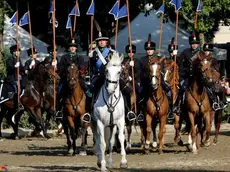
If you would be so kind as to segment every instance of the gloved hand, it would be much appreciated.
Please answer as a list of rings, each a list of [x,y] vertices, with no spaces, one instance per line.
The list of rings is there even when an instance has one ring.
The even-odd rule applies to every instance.
[[[93,56],[93,52],[94,51],[90,50],[88,55],[91,59]]]
[[[173,50],[173,55],[176,56],[178,52],[178,50]]]
[[[130,67],[131,66],[134,66],[134,61],[133,60],[129,62]]]
[[[56,67],[57,65],[57,60],[53,60],[52,62],[52,66]]]
[[[30,64],[29,68],[32,69],[32,68],[35,64],[35,60],[32,60],[31,64]]]
[[[20,66],[20,62],[16,62],[15,67],[16,68],[18,68]]]

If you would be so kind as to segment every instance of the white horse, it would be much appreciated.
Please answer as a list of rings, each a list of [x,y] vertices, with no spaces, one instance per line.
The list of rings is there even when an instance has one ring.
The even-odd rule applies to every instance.
[[[120,168],[127,168],[126,151],[125,153],[124,143],[125,135],[124,137],[125,119],[125,113],[124,100],[120,88],[119,84],[120,74],[122,69],[121,64],[123,60],[124,56],[123,55],[119,56],[119,53],[114,51],[110,57],[109,55],[109,60],[106,66],[105,73],[105,82],[100,90],[98,98],[95,103],[93,112],[92,117],[92,128],[94,133],[94,137],[96,141],[96,152],[98,157],[97,164],[101,171],[106,171],[105,151],[109,148],[109,158],[107,164],[108,169],[113,167],[112,156],[112,151],[115,139],[115,135],[118,128],[118,137],[121,144],[121,157]]]

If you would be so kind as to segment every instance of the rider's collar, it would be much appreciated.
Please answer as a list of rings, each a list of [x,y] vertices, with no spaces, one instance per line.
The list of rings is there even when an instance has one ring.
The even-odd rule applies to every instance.
[[[78,53],[75,52],[69,52],[70,56],[74,56]]]
[[[199,51],[200,49],[200,47],[198,47],[195,49],[193,49],[192,47],[190,48],[193,53],[195,53]]]

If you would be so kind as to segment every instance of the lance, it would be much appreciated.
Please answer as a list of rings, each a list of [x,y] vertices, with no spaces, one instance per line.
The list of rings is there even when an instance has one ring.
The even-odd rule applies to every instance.
[[[76,0],[75,6],[75,10],[74,21],[74,27],[73,32],[75,35],[76,30],[76,26],[77,16],[78,4],[78,0]]]
[[[177,59],[177,55],[174,55],[174,60],[173,71],[174,69],[173,76],[173,88],[172,92],[173,94],[172,99],[173,105],[175,100],[174,100],[176,97],[176,73]],[[178,39],[178,26],[179,16],[179,12],[177,9],[176,14],[176,27],[175,36],[175,40],[174,44],[176,49],[177,49]]]
[[[33,46],[33,42],[32,33],[31,20],[30,14],[29,1],[27,2],[28,14],[29,25],[30,39],[30,43],[32,55],[33,61],[34,60],[34,56],[33,55],[34,55]]]
[[[130,21],[129,6],[129,2],[130,1],[126,0],[127,10],[128,27],[129,36],[129,40],[130,52],[132,55],[132,46],[131,31]],[[132,84],[133,88],[134,102],[134,112],[137,113],[136,100],[136,94],[135,85],[134,70],[134,66],[131,66],[132,76]],[[133,61],[133,56],[131,56],[131,61]]]
[[[160,53],[161,51],[162,42],[162,38],[163,30],[162,32],[163,28],[163,25],[164,13],[161,12],[161,16],[160,25],[160,35],[159,40],[158,51],[158,55],[162,54]],[[164,4],[164,0],[162,0],[162,4]]]
[[[70,29],[69,27],[70,31],[70,36],[72,39],[73,35],[72,23]],[[69,18],[71,23],[71,19],[69,15],[67,21],[67,23]],[[68,7],[68,13],[69,11],[69,5]]]
[[[53,30],[53,60],[56,61],[56,33],[55,26],[56,16],[55,18],[56,5],[55,0],[53,0],[53,6],[52,21],[53,21],[52,24],[53,28],[52,26]],[[53,92],[54,96],[54,111],[56,111],[56,75],[54,75],[54,93]],[[52,66],[54,67],[54,74],[56,73],[56,66]]]
[[[114,46],[116,50],[117,44],[118,30],[119,25],[119,21],[117,18],[116,23],[116,28],[115,33]],[[118,0],[118,10],[120,6],[120,0]]]
[[[93,31],[94,19],[94,15],[91,15],[90,31],[90,53],[92,51],[93,47]],[[90,61],[89,59],[88,66],[88,74],[90,77],[90,71],[91,73],[90,68]],[[93,2],[93,0],[91,0],[91,5]]]
[[[17,12],[16,15],[16,39],[17,51],[19,51],[19,45],[20,47],[19,42],[19,24],[18,9],[18,0],[16,3]],[[19,105],[20,102],[20,76],[19,78],[20,72],[20,67],[21,66],[17,67],[17,87],[18,85],[17,90],[18,99],[17,101]],[[17,63],[20,63],[20,58],[21,57],[17,56]]]

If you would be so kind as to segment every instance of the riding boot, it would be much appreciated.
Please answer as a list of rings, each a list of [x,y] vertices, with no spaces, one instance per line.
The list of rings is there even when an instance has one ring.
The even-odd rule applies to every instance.
[[[126,93],[125,100],[127,102],[125,102],[127,106],[127,111],[128,113],[126,115],[128,120],[131,121],[135,120],[136,118],[136,116],[134,112],[132,111],[131,106],[131,98],[130,94],[127,95]]]
[[[174,105],[173,106],[173,113],[176,113],[178,116],[180,114],[181,110],[180,106],[181,108],[181,104],[183,100],[183,94],[184,94],[183,90],[180,89],[178,95],[178,96]]]
[[[14,95],[14,108],[17,112],[25,109],[24,108],[24,107],[20,101],[18,103],[18,96],[17,91]]]
[[[207,92],[210,102],[212,106],[212,108],[215,112],[216,111],[220,109],[220,106],[218,102],[216,102],[216,96],[214,95],[214,91],[212,91],[212,89],[208,87],[206,87]]]
[[[170,120],[174,119],[174,116],[172,106],[173,108],[172,101],[172,93],[170,90],[167,94],[168,99],[169,103],[169,109],[168,116],[168,120]]]
[[[220,101],[219,106],[220,104],[220,109],[225,109],[226,108],[228,104],[225,93],[223,93],[225,92],[221,90],[220,94],[219,92],[220,96]]]
[[[78,80],[80,81],[80,84],[85,93],[88,97],[92,97],[92,94],[88,85],[85,84],[83,79]]]

